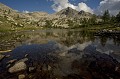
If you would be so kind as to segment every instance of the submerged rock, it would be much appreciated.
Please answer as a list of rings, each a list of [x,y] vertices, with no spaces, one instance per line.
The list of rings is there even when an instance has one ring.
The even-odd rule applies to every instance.
[[[1,54],[0,54],[0,61],[6,56]]]
[[[29,67],[29,72],[34,72],[36,68],[34,67]]]
[[[48,65],[48,70],[50,71],[51,70],[51,66]]]
[[[18,79],[25,79],[25,75],[23,74],[22,74],[18,76]]]
[[[24,58],[18,61],[17,60],[17,64],[19,62],[24,62],[28,61],[28,58]]]
[[[11,56],[9,55],[4,56],[7,58],[8,58]]]
[[[26,64],[23,62],[18,62],[20,63],[16,63],[14,66],[10,67],[8,71],[11,73],[13,73],[21,71],[28,69],[27,68]]]
[[[11,63],[9,64],[16,62],[17,60],[18,59],[14,59],[7,62],[8,64]]]
[[[24,56],[27,57],[29,55],[27,54]]]

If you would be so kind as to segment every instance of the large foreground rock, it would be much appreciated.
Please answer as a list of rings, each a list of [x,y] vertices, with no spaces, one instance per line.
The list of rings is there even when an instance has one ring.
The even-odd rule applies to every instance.
[[[25,63],[24,62],[20,62],[18,63],[17,63],[13,66],[11,68],[10,67],[8,71],[11,73],[13,73],[21,71],[26,70],[27,67]]]

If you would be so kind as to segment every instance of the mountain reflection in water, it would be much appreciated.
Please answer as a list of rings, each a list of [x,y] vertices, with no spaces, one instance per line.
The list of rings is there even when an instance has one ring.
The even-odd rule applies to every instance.
[[[6,34],[0,34],[1,39],[0,40],[0,50],[6,50],[13,49],[19,46],[24,45],[39,44],[43,44],[48,42],[49,41],[54,41],[69,47],[70,46],[77,44],[82,44],[81,46],[87,45],[86,44],[86,42],[88,42],[95,45],[98,49],[102,49],[102,50],[103,52],[108,51],[118,51],[116,52],[120,51],[119,49],[120,41],[119,39],[117,39],[107,36],[109,37],[95,36],[94,37],[94,33],[90,31],[86,30],[67,30],[63,29],[63,30],[58,29],[54,30],[50,29],[52,30],[41,30],[30,32],[32,31],[21,32]],[[104,47],[105,50],[103,50]]]
[[[6,34],[1,35],[0,50],[6,50],[11,49],[13,50],[9,53],[5,53],[5,55],[10,55],[10,57],[8,58],[3,59],[1,62],[0,68],[1,72],[0,73],[5,73],[0,75],[0,79],[1,78],[7,74],[9,75],[6,77],[14,77],[19,74],[12,75],[5,72],[7,66],[9,65],[5,63],[15,59],[16,59],[20,61],[24,61],[21,59],[28,58],[28,60],[26,63],[28,68],[32,66],[39,70],[39,66],[41,71],[36,71],[36,73],[32,74],[33,78],[35,79],[39,78],[42,79],[44,78],[42,74],[42,77],[38,76],[38,72],[43,74],[43,70],[48,70],[44,72],[48,74],[48,71],[50,72],[49,75],[52,76],[50,79],[54,79],[59,77],[61,79],[69,79],[69,77],[73,79],[75,78],[78,79],[78,78],[83,79],[94,79],[99,78],[97,79],[113,78],[118,79],[120,78],[118,74],[120,74],[117,70],[115,72],[114,68],[119,67],[120,57],[120,41],[117,39],[110,37],[106,37],[94,36],[94,32],[89,31],[85,30],[64,30],[66,29],[60,30],[58,29],[54,30],[50,29],[52,30],[33,31],[35,32],[28,31],[24,32],[12,33],[11,32],[12,36],[10,36]],[[31,76],[31,74],[27,73],[27,77]],[[46,76],[47,79],[50,76]]]

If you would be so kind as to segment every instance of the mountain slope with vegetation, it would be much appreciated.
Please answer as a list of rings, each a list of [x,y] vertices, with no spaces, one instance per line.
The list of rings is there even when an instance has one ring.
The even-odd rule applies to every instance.
[[[94,14],[89,13],[84,11],[80,11],[80,12],[73,9],[69,7],[58,12],[53,14],[49,14],[45,12],[35,12],[25,13],[19,12],[1,3],[0,4],[0,31],[15,30],[13,31],[20,30],[26,29],[24,30],[33,29],[50,28],[84,28],[89,27],[90,30],[90,28],[94,28],[96,29],[97,27],[104,28],[101,26],[106,26],[110,27],[112,25],[113,28],[119,28],[120,24],[119,21],[120,23],[120,12],[118,15],[114,16],[111,17],[108,10],[106,10],[104,14],[102,15],[104,16],[97,16]]]

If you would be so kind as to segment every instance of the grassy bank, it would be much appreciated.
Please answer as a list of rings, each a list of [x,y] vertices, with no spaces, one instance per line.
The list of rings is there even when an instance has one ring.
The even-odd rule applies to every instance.
[[[38,26],[40,27],[28,25],[23,27],[11,27],[10,24],[3,24],[5,25],[0,25],[0,32],[11,32],[24,31],[30,30],[33,31],[38,30],[47,29],[49,28],[43,27],[45,28]],[[91,25],[93,26],[88,26],[82,27],[84,26],[80,27],[74,27],[70,28],[72,27],[68,28],[61,28],[64,29],[80,29],[93,31],[97,31],[105,29],[112,30],[119,30],[120,32],[120,27],[117,27],[109,25]],[[60,28],[51,28],[54,29],[62,29]]]

